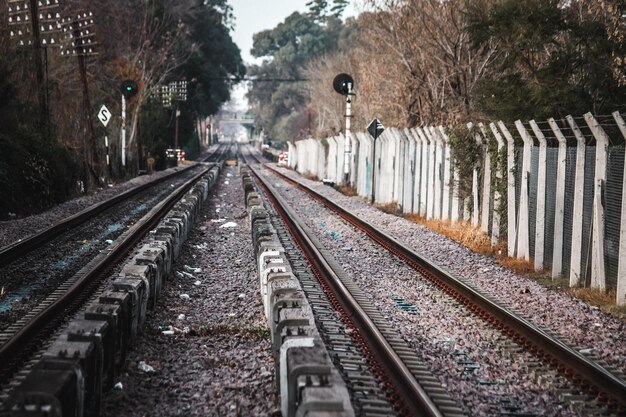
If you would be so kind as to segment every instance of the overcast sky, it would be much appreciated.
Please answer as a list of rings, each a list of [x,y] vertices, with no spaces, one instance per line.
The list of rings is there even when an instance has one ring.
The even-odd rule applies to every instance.
[[[252,47],[254,34],[266,29],[271,29],[275,27],[287,17],[295,11],[303,12],[307,10],[306,3],[310,0],[231,0],[230,3],[233,8],[233,12],[235,17],[235,30],[232,35],[235,42],[241,50],[244,62],[249,63],[254,61],[249,51]],[[356,1],[352,0],[345,14],[351,16],[356,14],[355,5]]]
[[[235,42],[239,47],[241,51],[241,56],[246,64],[254,63],[254,58],[249,54],[253,44],[253,35],[258,32],[275,27],[287,17],[295,11],[303,12],[307,10],[306,3],[310,0],[231,0],[230,3],[233,8],[233,12],[235,17],[235,29],[232,35]],[[243,102],[243,97],[245,90],[239,87],[233,93],[233,98],[238,102],[239,106],[246,106]],[[357,6],[358,0],[351,0],[350,4],[346,10],[345,16],[353,16],[357,14]]]

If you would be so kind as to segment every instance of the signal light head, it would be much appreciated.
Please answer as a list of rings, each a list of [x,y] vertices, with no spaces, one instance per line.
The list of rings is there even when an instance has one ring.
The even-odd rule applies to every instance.
[[[138,91],[138,85],[135,81],[131,80],[125,80],[121,85],[121,91],[123,95],[127,98],[130,98],[134,96]]]

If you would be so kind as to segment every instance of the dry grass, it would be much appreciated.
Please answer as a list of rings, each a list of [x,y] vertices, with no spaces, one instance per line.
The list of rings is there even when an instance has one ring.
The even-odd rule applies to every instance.
[[[353,197],[357,195],[356,189],[348,185],[343,185],[339,187],[339,192],[349,197]]]
[[[590,305],[595,306],[607,313],[626,319],[626,306],[616,306],[616,290],[612,289],[605,291],[597,289],[587,288],[569,288],[564,291],[572,296],[581,300]]]
[[[391,203],[383,204],[375,204],[374,207],[384,212],[391,214],[397,214],[398,209],[398,205],[395,201]]]
[[[446,236],[467,247],[472,251],[489,256],[496,256],[503,252],[503,245],[492,246],[490,237],[485,234],[478,228],[473,227],[468,223],[451,223],[450,221],[434,220],[429,220],[414,214],[409,214],[404,217],[416,223],[421,224],[441,234]]]
[[[506,256],[504,256],[497,259],[498,262],[504,267],[512,270],[521,275],[537,275],[537,271],[535,271],[533,262],[529,260],[522,259]],[[505,246],[505,254],[506,252],[506,244]]]
[[[603,291],[587,288],[569,288],[569,279],[563,278],[553,280],[547,270],[535,271],[533,262],[508,256],[507,246],[506,242],[502,242],[496,246],[491,246],[491,239],[478,228],[473,227],[468,223],[459,223],[453,224],[449,221],[433,220],[428,220],[418,215],[411,214],[403,216],[418,224],[424,225],[440,234],[444,235],[465,246],[474,252],[489,256],[493,258],[504,267],[513,271],[520,275],[534,280],[541,285],[558,289],[590,305],[598,307],[605,312],[626,320],[626,306],[616,306],[616,290]],[[396,215],[397,204],[388,204],[383,206],[376,206],[381,210]]]

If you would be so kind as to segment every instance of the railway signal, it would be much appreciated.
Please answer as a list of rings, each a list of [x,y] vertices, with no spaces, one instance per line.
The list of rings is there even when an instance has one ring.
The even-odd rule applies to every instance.
[[[133,80],[128,79],[123,81],[120,88],[122,95],[122,104],[121,127],[121,162],[123,167],[127,166],[126,165],[126,103],[126,99],[129,99],[136,95],[139,89],[138,84]]]
[[[381,121],[377,118],[374,118],[367,127],[367,130],[373,138],[374,140],[372,156],[372,182],[371,186],[372,188],[371,203],[373,204],[375,200],[375,181],[376,159],[376,139],[381,135],[385,128]]]
[[[349,184],[349,175],[351,152],[350,125],[352,115],[351,112],[351,106],[352,98],[355,94],[353,93],[354,83],[353,79],[349,74],[341,73],[336,76],[333,81],[333,89],[339,94],[346,96],[346,111],[345,116],[346,120],[345,127],[344,165],[344,183]]]
[[[135,81],[129,79],[122,82],[121,87],[121,91],[125,98],[129,99],[133,97],[133,96],[137,94],[139,88],[138,85]]]

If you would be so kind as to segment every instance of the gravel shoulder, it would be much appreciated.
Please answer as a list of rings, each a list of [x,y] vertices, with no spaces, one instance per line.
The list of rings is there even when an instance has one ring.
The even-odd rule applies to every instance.
[[[148,317],[144,333],[128,356],[126,371],[117,378],[123,387],[107,394],[104,407],[104,416],[176,416],[271,416],[279,409],[269,331],[266,326],[259,294],[249,223],[245,209],[238,167],[226,167],[211,194],[173,269],[175,271],[167,281],[157,306]]]
[[[175,170],[179,170],[183,167],[179,167],[156,172],[151,175],[143,175],[122,183],[116,184],[108,188],[97,190],[94,194],[82,196],[65,202],[58,205],[45,212],[38,214],[16,219],[0,221],[0,248],[39,232],[48,227],[95,204],[113,197],[132,188],[169,174]]]

